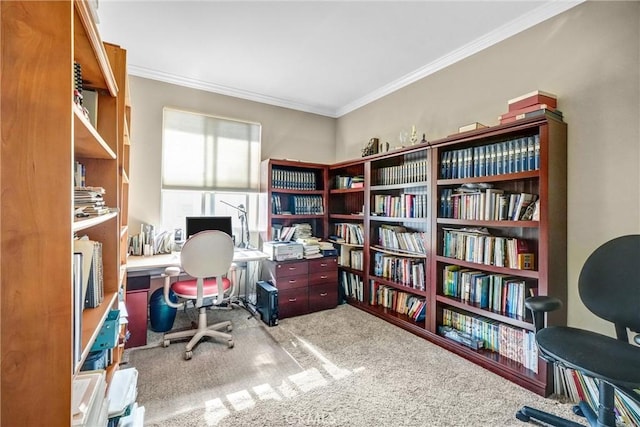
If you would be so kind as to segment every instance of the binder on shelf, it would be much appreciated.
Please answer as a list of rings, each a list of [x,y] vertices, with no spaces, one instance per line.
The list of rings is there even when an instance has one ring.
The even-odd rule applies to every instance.
[[[73,304],[72,308],[73,312],[73,363],[72,368],[74,373],[75,372],[82,357],[82,318],[83,304],[83,295],[82,291],[83,287],[83,254],[79,252],[74,252],[73,259]]]

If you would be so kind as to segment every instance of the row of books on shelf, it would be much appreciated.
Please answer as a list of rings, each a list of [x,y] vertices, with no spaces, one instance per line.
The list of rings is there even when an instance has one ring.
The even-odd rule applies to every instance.
[[[454,229],[444,228],[443,256],[474,263],[524,270],[535,270],[535,257],[532,243],[526,239],[503,237],[490,235],[485,228],[463,229]]]
[[[337,175],[335,178],[334,188],[341,189],[364,188],[364,175],[347,176]]]
[[[426,194],[402,194],[398,196],[388,195],[373,195],[372,215],[392,217],[411,218],[426,218],[428,207]]]
[[[345,296],[349,298],[354,299],[362,303],[364,299],[363,288],[363,283],[362,276],[349,272],[342,270],[340,273],[339,279]]]
[[[420,159],[416,160],[410,160],[400,165],[383,167],[376,169],[374,175],[374,182],[378,185],[390,185],[412,183],[421,183],[428,180],[428,163],[426,159]]]
[[[323,197],[319,195],[310,195],[284,196],[276,194],[272,194],[272,213],[275,214],[311,215],[324,215]],[[288,210],[284,209],[283,210],[281,197],[287,197],[287,202]]]
[[[99,306],[104,298],[104,277],[102,253],[102,243],[89,240],[86,236],[75,238],[73,243],[74,247],[72,276],[73,280],[73,312],[72,327],[73,339],[72,343],[73,365],[73,370],[76,371],[82,357],[83,347],[82,349],[83,312],[84,308],[94,308]]]
[[[350,246],[340,245],[338,261],[338,266],[348,267],[357,270],[363,270],[363,265],[364,251],[360,249]]]
[[[333,226],[333,233],[330,238],[338,243],[341,243],[357,245],[364,245],[364,229],[362,223],[335,223]]]
[[[425,272],[425,266],[422,259],[406,258],[389,255],[381,252],[375,252],[374,257],[374,275],[394,282],[406,287],[417,290],[424,291],[426,287]]]
[[[486,145],[442,152],[440,160],[440,177],[444,179],[454,179],[489,176],[537,170],[540,168],[540,139],[538,134],[520,137],[501,142]]]
[[[561,396],[565,396],[571,401],[575,403],[582,401],[587,402],[595,412],[599,406],[599,380],[584,374],[579,371],[554,363],[554,394]],[[614,397],[614,411],[617,425],[634,426],[640,426],[640,406],[625,394],[619,390],[615,388]]]
[[[469,335],[474,339],[481,340],[483,348],[497,353],[502,356],[519,363],[524,367],[536,373],[538,372],[538,349],[535,339],[535,333],[521,328],[516,328],[500,322],[478,316],[474,316],[446,308],[442,312],[442,324],[453,328]]]
[[[87,236],[74,239],[74,257],[77,268],[74,269],[79,277],[75,278],[81,286],[82,298],[82,305],[80,311],[85,308],[94,308],[99,306],[103,300],[104,296],[104,279],[102,249],[102,243],[97,241],[90,240]]]
[[[428,237],[426,232],[410,231],[405,227],[396,225],[385,224],[378,227],[378,244],[383,248],[396,251],[401,251],[416,254],[426,254],[426,249],[428,246],[427,239]]]
[[[277,189],[306,190],[317,190],[316,173],[312,171],[288,170],[289,169],[272,168],[272,188]]]
[[[537,294],[537,285],[535,281],[499,274],[489,274],[485,272],[462,268],[455,265],[446,265],[443,270],[442,294],[459,299],[463,302],[512,317],[517,317],[530,319],[531,315],[524,305],[525,298]]]
[[[370,304],[384,307],[401,314],[406,315],[415,321],[423,321],[426,313],[426,298],[402,291],[386,285],[379,283],[371,279],[370,286]]]
[[[442,189],[440,195],[440,218],[447,218],[473,220],[500,221],[502,220],[525,221],[539,219],[539,210],[538,195],[529,193],[507,193],[500,189],[489,188],[482,191],[467,192],[456,189]]]

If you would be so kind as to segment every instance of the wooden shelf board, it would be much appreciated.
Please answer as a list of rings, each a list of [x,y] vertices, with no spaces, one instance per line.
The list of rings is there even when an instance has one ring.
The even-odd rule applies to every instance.
[[[354,244],[350,243],[340,242],[337,241],[332,239],[328,239],[329,242],[337,244],[342,246],[346,246],[356,248],[364,248],[364,245],[360,244]]]
[[[364,188],[360,187],[362,188],[348,188],[334,189],[330,189],[330,194],[335,194],[354,193],[362,193],[364,192]]]
[[[109,293],[105,293],[102,304],[95,308],[88,308],[83,310],[82,319],[82,357],[79,366],[83,363],[90,351],[90,346],[89,344],[94,342],[100,331],[117,296],[117,292],[111,292]]]
[[[411,252],[398,249],[393,249],[385,248],[378,246],[371,246],[370,249],[374,251],[397,256],[415,258],[424,259],[428,258],[426,254],[418,253]]]
[[[540,178],[540,170],[532,170],[534,171],[529,171],[514,173],[487,176],[452,179],[437,179],[437,185],[440,186],[449,185],[447,186],[461,185],[465,183],[485,183],[505,181],[529,179]]]
[[[76,157],[102,159],[116,159],[115,153],[85,117],[79,107],[72,103],[72,108],[74,115],[74,153]]]
[[[286,189],[274,188],[270,191],[273,193],[288,194],[294,194],[315,195],[323,195],[325,191],[321,190],[314,190],[292,189]]]
[[[324,215],[304,215],[290,214],[292,215],[284,214],[274,214],[270,217],[273,219],[295,219],[293,220],[300,219],[320,219],[324,218]]]
[[[492,228],[500,227],[501,228],[539,228],[539,221],[509,221],[505,220],[499,221],[473,220],[446,218],[437,218],[437,224],[449,225],[472,226],[476,226]]]
[[[425,290],[420,290],[409,287],[382,277],[377,276],[373,275],[369,275],[369,279],[373,280],[381,284],[386,285],[405,292],[426,297],[428,297],[428,292]]]
[[[435,257],[436,261],[449,264],[462,266],[468,268],[477,269],[489,272],[501,274],[507,274],[515,276],[537,279],[539,278],[539,272],[535,270],[530,270],[512,269],[504,267],[499,267],[491,265],[481,264],[451,258],[438,255]]]
[[[362,276],[364,274],[363,270],[358,270],[351,267],[340,265],[338,265],[338,269],[342,270],[358,275]]]
[[[441,303],[478,315],[491,319],[499,321],[506,324],[531,331],[535,331],[534,325],[521,317],[514,317],[484,309],[474,305],[463,302],[459,299],[441,295],[437,295],[435,300]]]
[[[346,220],[363,221],[364,217],[362,214],[329,214],[329,218],[331,219]]]
[[[403,190],[414,187],[424,187],[430,184],[426,181],[419,181],[417,182],[413,182],[398,184],[373,185],[371,185],[370,190],[373,192],[391,190]]]
[[[385,216],[373,215],[369,217],[369,221],[374,222],[394,222],[398,223],[413,222],[424,222],[428,221],[428,218],[422,217],[391,217]]]
[[[72,229],[74,232],[90,228],[97,225],[105,222],[117,217],[117,212],[112,212],[107,214],[84,218],[75,219],[72,226]]]
[[[86,83],[87,87],[108,90],[112,97],[118,95],[118,88],[115,77],[111,68],[104,45],[102,41],[96,25],[91,15],[87,1],[78,0],[74,0],[75,10],[74,17],[75,21],[74,26],[74,57],[77,63],[81,63],[83,79]]]

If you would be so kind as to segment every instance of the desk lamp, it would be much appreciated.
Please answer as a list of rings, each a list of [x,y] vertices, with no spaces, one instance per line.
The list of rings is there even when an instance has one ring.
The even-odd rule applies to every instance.
[[[240,248],[244,248],[249,249],[250,247],[250,235],[248,227],[247,218],[246,216],[247,212],[245,206],[242,204],[235,206],[225,201],[221,200],[221,202],[237,210],[238,212],[238,217],[241,223],[241,241],[239,245]]]

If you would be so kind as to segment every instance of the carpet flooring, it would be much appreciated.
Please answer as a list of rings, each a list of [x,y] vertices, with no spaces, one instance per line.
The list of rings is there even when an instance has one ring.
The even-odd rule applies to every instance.
[[[210,322],[229,319],[233,321],[234,349],[213,341],[202,342],[195,348],[191,361],[183,360],[184,343],[172,343],[167,349],[161,346],[161,334],[149,332],[149,345],[125,351],[125,361],[138,370],[138,403],[146,408],[145,426],[351,426],[356,427],[393,426],[526,426],[513,416],[522,405],[530,405],[580,422],[571,412],[571,405],[536,395],[423,339],[348,305],[342,305],[334,309],[281,320],[278,326],[268,327],[242,309],[209,312]],[[174,326],[188,325],[190,320],[184,312],[179,312]]]

